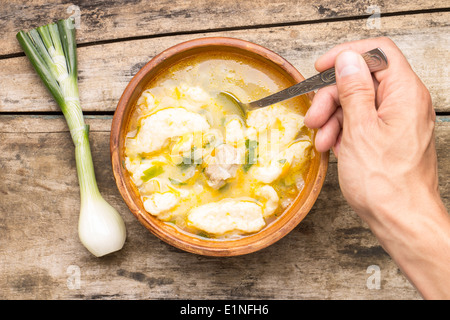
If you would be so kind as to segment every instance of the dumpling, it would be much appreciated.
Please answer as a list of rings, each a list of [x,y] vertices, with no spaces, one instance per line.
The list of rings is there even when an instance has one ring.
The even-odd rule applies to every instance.
[[[300,167],[308,158],[309,153],[308,152],[312,146],[311,141],[298,141],[292,143],[289,147],[285,149],[276,156],[272,158],[268,164],[260,163],[251,167],[249,173],[257,180],[267,184],[271,183],[279,178],[291,167]]]
[[[206,232],[217,235],[222,235],[228,232],[235,230],[246,233],[254,232],[258,231],[265,226],[265,222],[263,218],[263,209],[257,202],[232,198],[228,198],[216,202],[205,204],[196,208],[192,209],[188,215],[188,224]]]
[[[128,154],[132,154],[149,153],[157,151],[164,147],[170,138],[178,137],[190,132],[199,131],[204,131],[209,130],[210,126],[204,117],[196,113],[188,111],[183,108],[168,108],[159,111],[143,119],[142,119],[140,128],[135,138],[128,139],[127,144]]]
[[[247,120],[247,125],[256,129],[260,135],[266,131],[278,130],[279,141],[270,141],[271,144],[279,143],[279,149],[282,149],[295,139],[300,130],[304,125],[303,116],[281,105],[276,104],[274,105],[259,109],[249,112]]]
[[[256,191],[256,195],[261,198],[260,203],[261,201],[264,205],[263,211],[263,215],[264,217],[268,217],[270,216],[275,212],[279,205],[279,197],[276,191],[272,186],[268,185],[264,185]]]
[[[153,215],[157,216],[168,211],[177,205],[178,199],[176,195],[171,192],[166,192],[162,193],[154,193],[143,202],[144,207],[146,211]]]

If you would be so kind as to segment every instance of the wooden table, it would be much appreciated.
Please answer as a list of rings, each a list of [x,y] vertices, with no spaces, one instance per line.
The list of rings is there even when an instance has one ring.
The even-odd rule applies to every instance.
[[[183,252],[161,241],[145,229],[131,214],[117,190],[112,174],[109,150],[109,134],[113,114],[122,91],[136,72],[157,53],[181,41],[208,36],[227,36],[241,38],[266,46],[289,60],[307,77],[315,73],[313,66],[315,59],[338,43],[383,35],[391,37],[404,52],[412,66],[430,89],[437,114],[436,133],[441,191],[446,207],[450,208],[450,107],[448,58],[450,54],[449,1],[385,1],[378,7],[361,0],[340,3],[329,0],[268,1],[208,0],[182,1],[73,1],[80,11],[63,1],[41,0],[24,2],[0,0],[0,193],[0,299],[421,299],[419,295],[379,244],[371,232],[347,204],[341,194],[338,183],[336,159],[331,157],[325,186],[311,212],[290,234],[270,247],[253,254],[227,258],[212,258]],[[77,35],[79,62],[79,86],[82,106],[91,129],[90,139],[99,187],[105,198],[121,212],[127,226],[128,238],[123,250],[102,258],[94,258],[78,240],[79,191],[72,142],[65,122],[57,106],[24,56],[15,38],[19,29],[28,29],[73,15],[81,14]],[[379,275],[380,285],[372,280]]]

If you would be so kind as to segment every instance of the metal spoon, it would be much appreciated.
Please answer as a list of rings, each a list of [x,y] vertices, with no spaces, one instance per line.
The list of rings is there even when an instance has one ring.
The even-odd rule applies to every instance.
[[[264,107],[310,92],[314,91],[326,86],[331,85],[336,83],[335,74],[335,68],[330,68],[303,81],[288,88],[259,100],[248,103],[243,103],[233,94],[231,92],[225,91],[219,93],[227,97],[237,104],[245,118],[246,113],[253,110]],[[386,56],[380,48],[377,48],[362,54],[362,56],[367,64],[371,72],[379,71],[388,68],[388,61]]]

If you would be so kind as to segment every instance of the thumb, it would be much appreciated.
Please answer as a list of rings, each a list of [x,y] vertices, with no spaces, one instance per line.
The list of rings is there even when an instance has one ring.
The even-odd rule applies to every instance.
[[[371,74],[364,60],[360,54],[353,51],[346,50],[338,55],[335,62],[336,78],[336,83],[338,91],[340,103],[342,107],[344,116],[344,123],[352,127],[358,124],[364,124],[367,120],[372,119],[377,116],[375,105],[375,90]]]

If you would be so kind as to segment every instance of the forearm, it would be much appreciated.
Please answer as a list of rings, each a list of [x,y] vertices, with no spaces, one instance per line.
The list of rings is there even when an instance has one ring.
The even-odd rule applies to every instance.
[[[377,218],[371,221],[371,227],[383,247],[397,264],[404,274],[422,295],[425,299],[450,299],[450,217],[438,195],[432,192],[423,192],[407,203],[400,203],[388,200],[378,206],[374,214]]]
[[[433,299],[450,299],[450,217],[439,196],[438,187],[437,164],[434,135],[435,115],[429,91],[419,79],[398,47],[389,38],[378,38],[357,41],[336,46],[316,61],[316,70],[322,71],[334,66],[336,71],[336,88],[330,87],[319,90],[305,118],[305,124],[312,128],[320,128],[315,140],[317,150],[327,150],[331,146],[338,160],[339,183],[344,197],[375,234],[384,248],[398,265],[402,271],[425,298]],[[360,53],[376,47],[382,48],[389,60],[388,69],[371,74]]]

